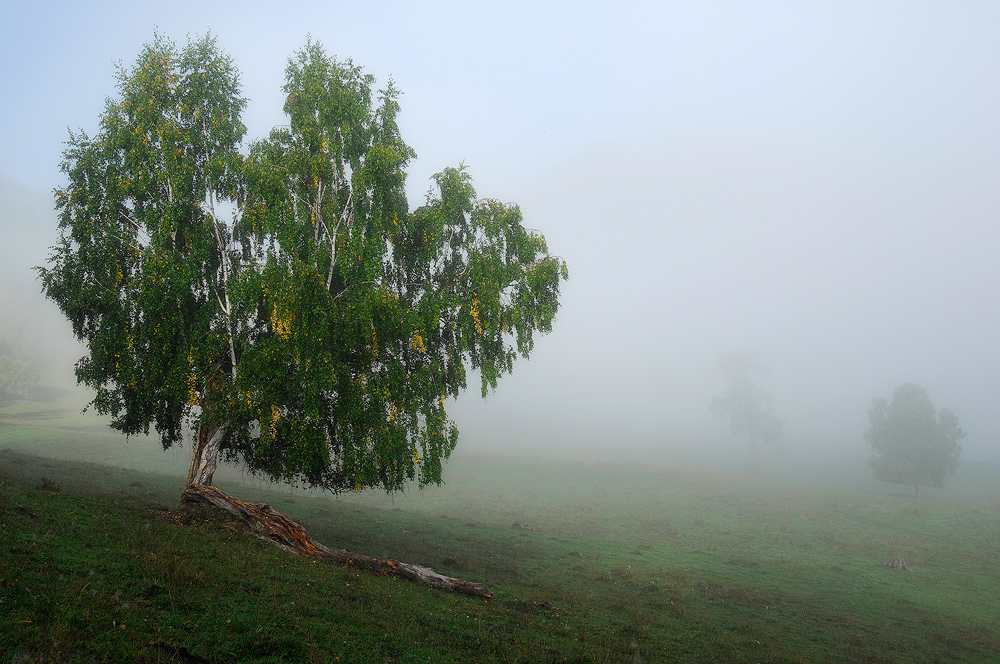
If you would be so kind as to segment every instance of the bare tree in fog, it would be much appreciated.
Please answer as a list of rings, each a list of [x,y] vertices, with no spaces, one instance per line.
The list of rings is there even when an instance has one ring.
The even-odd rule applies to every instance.
[[[718,367],[730,385],[725,394],[714,399],[710,408],[720,417],[729,421],[730,430],[734,436],[748,435],[750,448],[753,474],[760,474],[757,452],[757,443],[773,445],[780,448],[783,437],[783,422],[775,417],[770,410],[772,398],[757,385],[757,378],[768,370],[759,362],[755,353],[735,351],[720,357]]]
[[[942,488],[946,476],[956,470],[961,449],[957,442],[967,435],[959,426],[958,419],[947,407],[937,413],[925,389],[917,384],[907,383],[895,388],[891,404],[882,398],[875,399],[869,411],[870,428],[864,436],[874,453],[870,460],[874,478],[880,481],[914,486],[918,496],[920,485]]]

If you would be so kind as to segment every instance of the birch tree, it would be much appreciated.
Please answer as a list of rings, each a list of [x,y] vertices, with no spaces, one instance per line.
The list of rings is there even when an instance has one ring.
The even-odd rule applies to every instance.
[[[206,496],[219,460],[237,461],[264,477],[340,492],[371,487],[394,491],[413,479],[422,485],[442,482],[442,465],[457,444],[458,430],[446,413],[446,401],[466,388],[469,369],[478,370],[483,395],[531,351],[535,333],[549,332],[557,312],[560,281],[568,276],[565,262],[549,254],[543,235],[524,227],[518,206],[478,198],[465,168],[447,168],[434,178],[435,191],[413,212],[405,196],[405,167],[416,156],[398,132],[399,92],[391,81],[379,91],[361,67],[328,56],[320,44],[310,41],[289,59],[284,86],[286,125],[247,145],[238,70],[209,35],[180,48],[159,36],[143,49],[133,68],[118,71],[118,97],[108,100],[96,136],[71,132],[61,167],[70,183],[56,193],[61,235],[47,265],[38,269],[45,294],[60,306],[89,352],[76,365],[77,380],[96,390],[92,405],[126,435],[157,431],[165,448],[181,442],[185,429],[196,432],[186,496]]]

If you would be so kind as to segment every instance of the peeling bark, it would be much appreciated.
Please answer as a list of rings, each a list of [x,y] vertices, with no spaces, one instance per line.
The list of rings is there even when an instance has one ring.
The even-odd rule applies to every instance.
[[[228,427],[224,426],[208,427],[201,426],[198,432],[198,440],[194,450],[188,476],[188,484],[203,485],[211,485],[218,461],[218,456],[222,443],[228,432]]]
[[[485,585],[444,576],[427,567],[388,559],[384,559],[352,553],[342,549],[332,549],[313,540],[302,526],[294,522],[264,503],[247,503],[231,497],[213,486],[194,484],[189,484],[182,495],[182,501],[205,503],[226,511],[247,524],[255,535],[263,540],[272,542],[289,551],[324,562],[368,569],[379,575],[389,575],[401,577],[440,589],[487,598],[493,597],[493,593]]]

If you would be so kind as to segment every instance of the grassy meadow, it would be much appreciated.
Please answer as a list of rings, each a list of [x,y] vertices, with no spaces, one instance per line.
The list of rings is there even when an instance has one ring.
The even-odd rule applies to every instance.
[[[945,489],[912,496],[912,489],[872,483],[862,459],[806,476],[789,466],[760,478],[651,464],[476,455],[459,451],[445,470],[446,485],[392,496],[370,492],[337,497],[249,481],[235,472],[221,473],[216,484],[237,498],[272,503],[329,546],[431,566],[439,572],[488,584],[496,596],[492,600],[456,595],[350,568],[331,567],[295,556],[242,533],[228,517],[205,509],[176,512],[187,461],[183,452],[163,452],[148,441],[125,442],[94,416],[81,416],[69,393],[50,392],[46,400],[3,404],[0,414],[0,662],[995,662],[1000,654],[1000,467],[966,463]],[[884,562],[903,557],[912,571],[885,569]]]

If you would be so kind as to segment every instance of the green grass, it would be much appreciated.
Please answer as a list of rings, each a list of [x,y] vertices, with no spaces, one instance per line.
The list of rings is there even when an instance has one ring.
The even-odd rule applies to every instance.
[[[1000,660],[1000,495],[997,491],[1000,468],[978,465],[959,472],[947,489],[915,498],[905,489],[842,477],[866,471],[863,461],[808,480],[797,473],[762,479],[649,465],[604,463],[594,468],[568,460],[457,455],[444,472],[448,485],[391,497],[371,492],[336,498],[299,490],[241,483],[231,472],[217,484],[239,498],[268,502],[308,527],[314,538],[334,547],[433,566],[439,572],[486,583],[497,593],[492,601],[454,595],[402,581],[308,561],[237,532],[225,516],[202,510],[187,515],[187,526],[170,519],[184,482],[175,472],[184,460],[110,435],[99,421],[66,414],[59,402],[15,405],[0,410],[0,661],[185,661],[185,654],[213,662],[704,662],[991,662]],[[161,455],[155,473],[109,465],[117,447],[132,461]],[[886,570],[881,564],[903,556],[914,572]],[[570,611],[566,616],[533,606],[538,599]],[[65,459],[85,449],[87,462]]]

